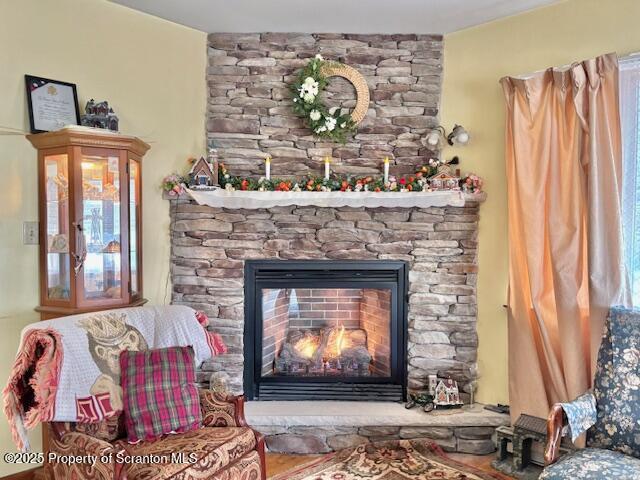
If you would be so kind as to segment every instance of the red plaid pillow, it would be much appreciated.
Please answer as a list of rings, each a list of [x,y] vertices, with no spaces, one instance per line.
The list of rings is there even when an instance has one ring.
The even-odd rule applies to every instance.
[[[160,349],[141,351],[124,351],[120,353],[121,382],[123,393],[123,406],[128,442],[137,442],[141,440],[153,440],[165,434],[183,432],[199,428],[201,424],[201,414],[198,390],[195,384],[195,363],[193,347],[172,347]]]

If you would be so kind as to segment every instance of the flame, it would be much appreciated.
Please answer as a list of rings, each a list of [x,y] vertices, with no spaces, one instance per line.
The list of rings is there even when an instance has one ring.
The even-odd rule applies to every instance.
[[[312,336],[305,336],[305,337],[297,341],[295,345],[295,348],[300,354],[302,356],[309,359],[313,357],[318,347],[317,339]]]
[[[341,355],[344,341],[345,330],[344,325],[340,325],[340,327],[337,334],[336,343],[336,347],[337,355],[339,356]]]

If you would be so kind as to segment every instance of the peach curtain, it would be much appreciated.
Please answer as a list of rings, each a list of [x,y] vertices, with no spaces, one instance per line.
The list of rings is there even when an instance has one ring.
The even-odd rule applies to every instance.
[[[553,402],[572,400],[590,387],[604,320],[609,306],[622,302],[625,290],[620,213],[621,191],[621,146],[618,95],[618,62],[615,54],[608,54],[561,69],[549,69],[526,78],[505,77],[501,80],[507,104],[506,149],[509,213],[510,269],[508,310],[509,332],[509,379],[511,412],[513,420],[523,413],[546,417]]]

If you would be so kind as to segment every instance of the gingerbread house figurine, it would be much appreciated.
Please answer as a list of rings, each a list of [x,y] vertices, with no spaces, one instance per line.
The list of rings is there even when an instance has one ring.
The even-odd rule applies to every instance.
[[[453,175],[447,171],[440,171],[428,179],[430,186],[431,190],[459,190],[459,178]]]
[[[462,405],[460,398],[457,382],[450,378],[445,379],[440,379],[435,388],[434,402],[436,406],[440,406],[457,407]]]
[[[203,157],[198,158],[200,159],[194,161],[189,173],[190,183],[190,187],[194,189],[207,189],[213,187],[215,184],[214,172],[211,164]]]

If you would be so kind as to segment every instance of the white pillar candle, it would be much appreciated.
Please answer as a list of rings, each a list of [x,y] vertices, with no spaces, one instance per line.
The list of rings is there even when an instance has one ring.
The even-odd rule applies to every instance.
[[[329,180],[330,176],[330,162],[329,157],[325,157],[325,171],[324,176],[325,180]]]
[[[269,155],[265,160],[265,178],[268,180],[270,180],[271,174],[271,158]]]
[[[389,158],[387,157],[385,157],[384,162],[384,182],[386,185],[389,181]]]

